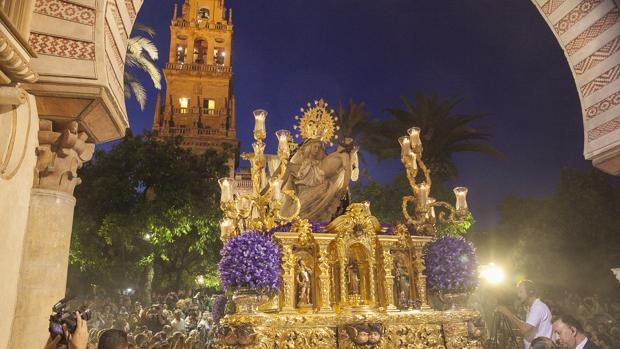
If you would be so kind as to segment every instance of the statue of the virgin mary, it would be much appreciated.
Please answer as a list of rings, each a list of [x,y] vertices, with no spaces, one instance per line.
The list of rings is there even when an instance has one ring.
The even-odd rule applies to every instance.
[[[340,206],[346,203],[349,196],[348,184],[352,180],[357,180],[358,169],[357,158],[357,150],[354,146],[352,139],[344,139],[333,153],[328,154],[324,145],[332,136],[327,134],[319,121],[306,126],[302,117],[301,127],[302,135],[305,139],[290,159],[284,176],[283,189],[292,189],[300,200],[301,206],[299,216],[313,221],[327,222],[332,220],[338,213]],[[295,209],[294,202],[288,197],[283,201],[281,212],[285,215],[291,214]],[[329,118],[328,123],[332,119],[330,113],[325,109],[319,117],[324,119]],[[318,105],[315,109],[321,107],[321,101]]]

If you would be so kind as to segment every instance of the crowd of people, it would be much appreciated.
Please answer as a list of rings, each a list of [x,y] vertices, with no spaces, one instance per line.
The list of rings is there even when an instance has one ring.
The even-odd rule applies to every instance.
[[[606,299],[597,295],[585,297],[564,291],[559,297],[549,297],[548,304],[551,309],[552,313],[570,312],[580,323],[588,337],[594,343],[598,345],[601,349],[620,349],[620,301],[616,300]],[[547,298],[543,293],[543,299]]]
[[[212,333],[213,323],[211,315],[211,308],[213,297],[205,293],[192,290],[180,290],[163,294],[154,293],[151,297],[151,304],[147,306],[138,301],[136,297],[125,292],[114,295],[98,295],[85,298],[77,298],[71,301],[72,307],[87,306],[91,311],[91,319],[87,322],[89,348],[95,348],[101,336],[111,329],[122,331],[126,336],[129,348],[144,349],[204,349],[209,348],[212,341]]]
[[[533,282],[526,280],[517,285],[517,295],[522,306],[511,309],[506,306],[498,306],[495,311],[504,316],[523,339],[525,349],[550,349],[554,348],[577,349],[619,349],[620,337],[620,302],[611,300],[603,301],[599,296],[582,297],[567,292],[557,293],[538,292]]]
[[[146,349],[210,349],[213,340],[214,324],[212,312],[215,296],[193,290],[179,290],[163,294],[152,293],[150,306],[144,305],[128,292],[120,292],[114,295],[98,295],[72,300],[72,309],[86,305],[91,311],[91,317],[87,324],[88,332],[85,336],[89,340],[86,348],[95,349],[98,342],[118,340],[122,335],[127,344],[127,348]],[[559,348],[578,349],[598,348],[603,349],[620,349],[620,301],[606,300],[598,296],[582,297],[576,294],[538,292],[534,284],[528,281],[517,286],[517,295],[523,307],[497,307],[496,312],[503,314],[524,339],[524,348],[543,349]],[[55,343],[50,339],[49,348],[56,348]]]

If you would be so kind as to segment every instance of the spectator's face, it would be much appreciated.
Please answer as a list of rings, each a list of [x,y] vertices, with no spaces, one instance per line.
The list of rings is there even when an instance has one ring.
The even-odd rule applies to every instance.
[[[554,322],[552,326],[554,332],[558,338],[559,344],[566,348],[573,349],[577,346],[576,339],[577,332],[575,328],[567,325],[560,320]]]
[[[525,302],[527,299],[527,292],[524,285],[520,285],[518,286],[517,287],[517,295],[519,299],[521,302]]]

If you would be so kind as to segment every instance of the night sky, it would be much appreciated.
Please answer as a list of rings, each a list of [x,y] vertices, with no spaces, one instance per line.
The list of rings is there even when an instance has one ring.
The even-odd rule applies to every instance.
[[[384,118],[384,107],[402,107],[401,96],[413,96],[418,91],[446,98],[457,96],[467,97],[456,111],[465,113],[488,112],[494,114],[477,126],[489,128],[494,137],[491,144],[506,154],[506,160],[495,160],[482,155],[465,153],[455,156],[461,176],[455,183],[469,187],[469,206],[478,223],[475,230],[491,229],[497,221],[496,205],[509,193],[539,198],[554,192],[562,167],[590,167],[590,163],[583,159],[583,126],[577,92],[566,60],[558,43],[533,4],[526,0],[464,0],[436,1],[406,0],[295,0],[281,1],[248,0],[232,2],[235,31],[232,54],[237,113],[237,128],[243,151],[249,151],[253,124],[252,109],[263,108],[270,112],[267,119],[268,135],[282,128],[292,129],[295,113],[307,102],[323,97],[333,106],[351,99],[365,102],[373,117]],[[146,0],[136,20],[157,30],[155,41],[160,51],[159,67],[166,64],[169,46],[169,28],[174,0]],[[151,128],[156,91],[150,88],[148,106],[142,113],[135,101],[128,101],[127,106],[131,126],[135,132]],[[385,182],[402,169],[399,160],[367,164],[371,175]],[[275,142],[270,142],[267,149],[275,152]]]

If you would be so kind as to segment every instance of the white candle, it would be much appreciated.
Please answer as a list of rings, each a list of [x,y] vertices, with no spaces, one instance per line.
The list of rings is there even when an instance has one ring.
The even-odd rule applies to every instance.
[[[268,113],[265,110],[259,109],[253,112],[255,119],[255,123],[254,132],[265,132],[265,120]]]
[[[410,142],[412,146],[417,146],[421,145],[420,133],[421,131],[419,127],[412,127],[408,129],[409,139],[410,137]]]
[[[429,195],[429,191],[430,187],[424,182],[422,183],[417,185],[418,197],[418,202],[420,206],[425,207],[427,204]]]
[[[282,181],[281,180],[276,178],[277,179],[271,179],[269,182],[271,189],[271,198],[275,201],[280,201],[282,197],[281,190]]]
[[[469,190],[465,187],[457,187],[452,191],[454,191],[456,198],[456,209],[458,210],[463,209],[467,209],[467,203],[466,198],[468,191]]]
[[[405,136],[401,136],[398,140],[401,146],[401,160],[404,162],[409,155],[412,151],[409,138]]]
[[[280,130],[276,132],[276,136],[278,139],[278,153],[287,155],[291,152],[290,151],[288,140],[289,138],[290,132],[286,130]]]
[[[218,180],[221,190],[221,201],[222,203],[226,203],[232,201],[233,197],[232,192],[232,188],[233,180],[228,178],[222,178]]]

